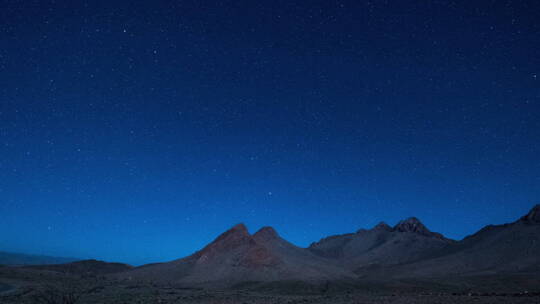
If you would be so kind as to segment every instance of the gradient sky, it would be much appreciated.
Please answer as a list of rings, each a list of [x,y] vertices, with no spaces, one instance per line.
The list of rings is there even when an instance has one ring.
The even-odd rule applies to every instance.
[[[267,224],[275,227],[283,237],[302,247],[326,235],[355,231],[385,221],[391,224],[410,216],[418,216],[429,228],[458,240],[488,224],[511,222],[540,202],[540,1],[200,1],[88,1],[2,0],[0,4],[0,250],[118,261],[137,264],[175,259],[192,253],[234,224],[242,221],[253,231]]]

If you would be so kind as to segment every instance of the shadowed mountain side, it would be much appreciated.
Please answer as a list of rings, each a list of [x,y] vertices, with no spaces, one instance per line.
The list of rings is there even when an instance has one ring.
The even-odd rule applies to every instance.
[[[355,233],[329,237],[310,245],[309,250],[318,255],[334,259],[339,261],[348,267],[354,269],[371,265],[392,265],[412,262],[434,255],[455,242],[442,236],[441,234],[429,231],[417,218],[410,218],[400,222],[393,228],[384,223],[380,223],[372,229],[368,230],[362,229]]]
[[[302,282],[301,286],[324,286],[330,282],[336,286],[344,286],[362,284],[379,284],[398,283],[405,279],[411,284],[420,286],[429,282],[452,282],[451,285],[459,285],[459,277],[467,278],[472,287],[478,278],[489,278],[495,282],[504,282],[505,277],[523,278],[524,282],[534,282],[540,273],[540,206],[536,205],[529,213],[513,223],[486,227],[460,241],[451,240],[428,229],[416,218],[405,219],[392,228],[383,222],[368,230],[363,229],[354,233],[327,237],[307,248],[300,248],[281,238],[272,227],[264,227],[252,236],[243,224],[235,226],[221,235],[201,250],[188,257],[166,263],[145,265],[113,276],[124,280],[147,281],[177,284],[188,287],[271,286],[293,282]]]
[[[309,281],[317,281],[353,278],[353,274],[335,263],[318,256],[306,249],[295,246],[281,238],[272,227],[266,227],[251,236],[243,224],[239,224],[221,235],[203,249],[188,257],[167,263],[143,266],[120,275],[121,279],[146,280],[194,285],[200,284],[222,286],[231,286],[237,283],[254,281],[262,282],[290,280]]]
[[[537,205],[526,215],[517,221],[509,224],[487,226],[476,233],[446,248],[438,256],[411,264],[398,267],[390,271],[400,277],[431,277],[453,275],[484,275],[510,273],[540,273],[540,205]]]

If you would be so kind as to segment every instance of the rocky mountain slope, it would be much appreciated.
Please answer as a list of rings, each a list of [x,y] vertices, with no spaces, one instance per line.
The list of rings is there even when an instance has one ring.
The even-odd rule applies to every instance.
[[[352,273],[335,263],[317,255],[306,249],[298,247],[282,239],[272,227],[266,227],[251,235],[243,224],[239,224],[224,233],[203,249],[188,257],[167,263],[148,265],[140,267],[121,275],[122,278],[133,279],[149,279],[155,281],[176,283],[216,285],[229,285],[242,282],[295,280],[306,281],[315,281],[349,279],[355,277]]]
[[[381,223],[369,230],[362,229],[355,233],[337,236],[332,236],[310,245],[309,250],[321,256],[337,260],[347,267],[357,271],[363,268],[375,265],[392,265],[412,262],[423,259],[436,253],[456,242],[446,238],[438,233],[432,232],[417,219],[413,217],[399,222],[395,227],[391,227],[385,223]]]
[[[519,274],[540,274],[540,205],[537,205],[525,216],[513,223],[486,227],[460,241],[451,240],[438,233],[431,231],[416,218],[409,218],[392,227],[382,222],[370,230],[362,229],[354,233],[327,237],[305,248],[298,247],[281,238],[273,228],[266,227],[251,235],[242,223],[225,232],[204,248],[188,257],[166,263],[146,265],[115,275],[122,280],[141,280],[203,286],[228,286],[248,282],[278,282],[291,281],[316,282],[370,280],[390,280],[408,278],[420,279],[465,276]]]
[[[489,225],[479,231],[448,247],[437,256],[400,267],[394,270],[400,276],[412,276],[417,277],[428,276],[473,275],[520,273],[540,273],[540,205],[536,205],[527,215],[512,223],[500,225]]]

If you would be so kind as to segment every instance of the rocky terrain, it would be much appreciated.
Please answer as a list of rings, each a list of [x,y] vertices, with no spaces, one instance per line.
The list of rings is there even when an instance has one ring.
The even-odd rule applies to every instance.
[[[306,281],[333,280],[353,278],[353,274],[336,263],[327,260],[303,248],[298,247],[282,239],[273,228],[266,227],[251,235],[243,224],[239,224],[224,233],[203,249],[188,257],[167,263],[143,266],[121,274],[117,277],[122,279],[135,280],[150,280],[167,283],[184,284],[188,286],[209,286],[228,287],[232,284],[247,282],[295,280]]]
[[[357,272],[367,267],[395,265],[417,261],[435,255],[456,242],[446,238],[438,233],[432,232],[416,218],[410,218],[400,222],[394,227],[390,227],[385,223],[381,223],[369,230],[362,229],[355,233],[328,237],[312,244],[308,249],[318,255],[338,261],[347,268]]]
[[[242,223],[232,227],[202,249],[187,257],[169,262],[132,267],[128,265],[91,260],[52,265],[16,266],[0,266],[0,303],[418,303],[540,303],[540,205],[536,205],[529,213],[512,223],[488,226],[460,241],[451,240],[438,233],[431,231],[415,218],[405,219],[393,227],[382,223],[370,229],[362,229],[354,233],[327,237],[303,249],[285,241],[272,227],[264,227],[252,235]]]

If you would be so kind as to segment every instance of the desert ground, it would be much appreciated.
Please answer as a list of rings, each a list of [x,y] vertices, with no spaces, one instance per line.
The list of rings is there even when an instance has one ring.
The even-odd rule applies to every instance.
[[[454,281],[446,285],[440,283],[429,285],[418,283],[369,284],[343,285],[330,283],[310,286],[292,282],[278,286],[249,284],[226,290],[194,288],[166,285],[158,285],[151,282],[139,282],[114,280],[104,276],[76,275],[18,267],[0,267],[0,303],[11,304],[41,303],[46,304],[90,304],[175,303],[251,303],[264,304],[285,303],[289,304],[300,303],[404,303],[457,303],[540,303],[540,293],[523,289],[522,285],[532,288],[539,282],[534,279],[522,278],[505,279],[508,283],[505,288],[497,284],[498,280],[485,278],[485,286],[478,285],[475,287],[464,279],[461,286]],[[478,283],[478,277],[474,280]]]

